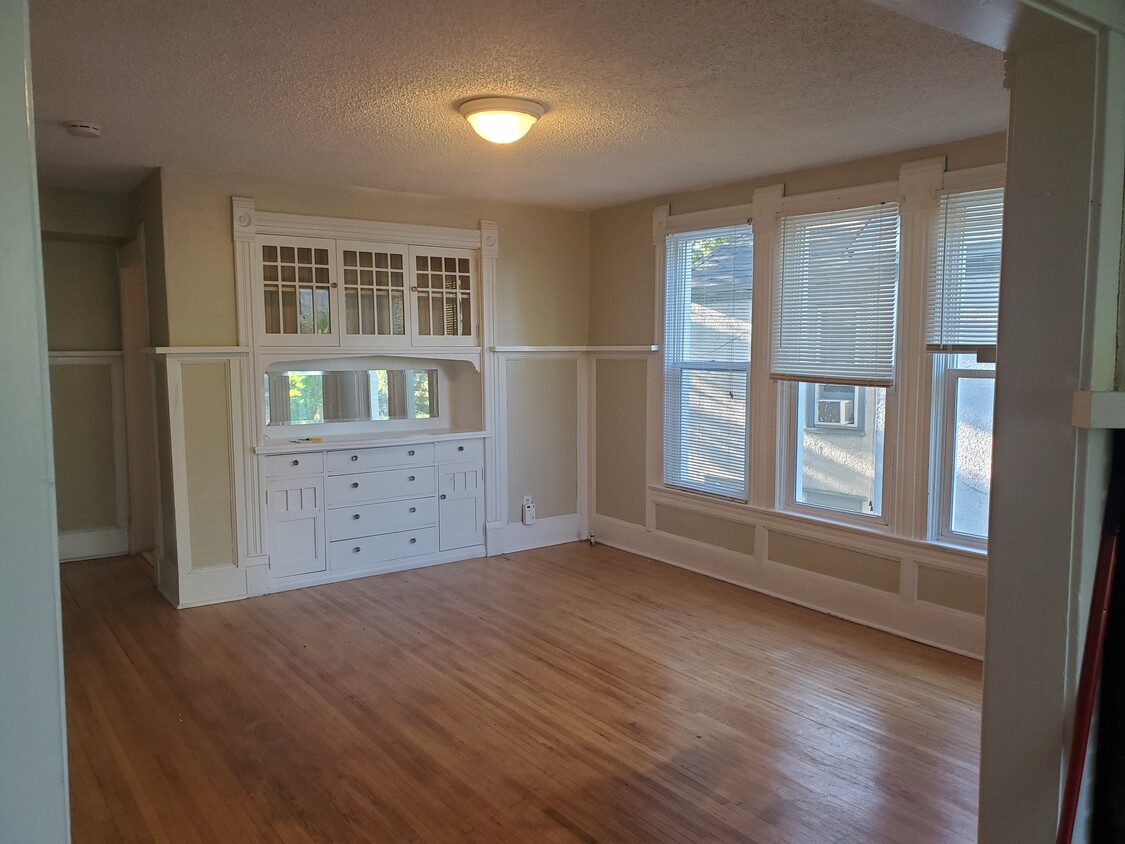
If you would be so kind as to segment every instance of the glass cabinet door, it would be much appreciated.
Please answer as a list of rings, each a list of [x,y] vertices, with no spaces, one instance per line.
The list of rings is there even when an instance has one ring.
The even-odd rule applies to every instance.
[[[476,345],[476,312],[477,284],[476,253],[470,250],[429,247],[411,247],[410,254],[411,276],[411,296],[414,313],[414,344],[421,346],[469,346]]]
[[[262,236],[257,239],[261,320],[258,325],[263,345],[336,345],[335,262],[334,241],[310,238],[271,236]]]
[[[402,246],[337,240],[339,265],[341,276],[341,311],[343,315],[341,345],[371,345],[373,340],[381,347],[407,346],[410,342],[406,273],[407,249]]]

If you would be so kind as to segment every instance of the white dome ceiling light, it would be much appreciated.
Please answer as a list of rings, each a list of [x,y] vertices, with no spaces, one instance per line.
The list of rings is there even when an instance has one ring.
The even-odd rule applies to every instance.
[[[487,97],[469,100],[460,106],[460,112],[470,124],[476,133],[486,140],[498,144],[507,144],[521,139],[547,110],[544,105],[530,100],[500,97]]]

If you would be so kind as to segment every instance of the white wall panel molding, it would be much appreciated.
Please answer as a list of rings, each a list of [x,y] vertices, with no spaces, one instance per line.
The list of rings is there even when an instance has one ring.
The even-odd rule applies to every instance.
[[[984,617],[923,602],[903,599],[901,594],[888,592],[770,561],[760,562],[753,557],[602,516],[593,516],[590,527],[599,542],[829,614],[950,651],[979,659],[983,656]]]

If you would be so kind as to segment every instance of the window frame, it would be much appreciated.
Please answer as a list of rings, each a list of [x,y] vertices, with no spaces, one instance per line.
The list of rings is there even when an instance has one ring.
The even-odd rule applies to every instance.
[[[736,216],[724,215],[717,219],[711,214],[686,215],[674,225],[668,226],[659,237],[658,263],[657,328],[660,348],[657,405],[659,422],[658,487],[741,504],[749,504],[753,459],[751,450],[752,408],[753,404],[751,377],[753,354],[748,349],[748,360],[744,362],[687,359],[682,358],[669,365],[669,351],[675,345],[667,337],[667,243],[669,237],[724,228],[749,227],[756,251],[756,237],[751,224],[751,218],[742,208],[735,212]],[[685,371],[742,373],[744,378],[745,405],[742,472],[742,485],[739,495],[668,481],[666,471],[670,436],[665,424],[669,373],[674,372],[682,385],[676,393],[683,403],[683,375]],[[755,319],[754,298],[756,261],[751,274],[751,336]],[[681,452],[686,441],[681,433],[676,449]]]

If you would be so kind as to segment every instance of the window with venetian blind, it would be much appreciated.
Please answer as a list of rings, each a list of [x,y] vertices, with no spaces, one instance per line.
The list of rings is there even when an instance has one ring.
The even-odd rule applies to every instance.
[[[664,358],[664,484],[746,501],[748,480],[748,406],[753,277],[753,235],[749,225],[670,234],[666,240]]]

